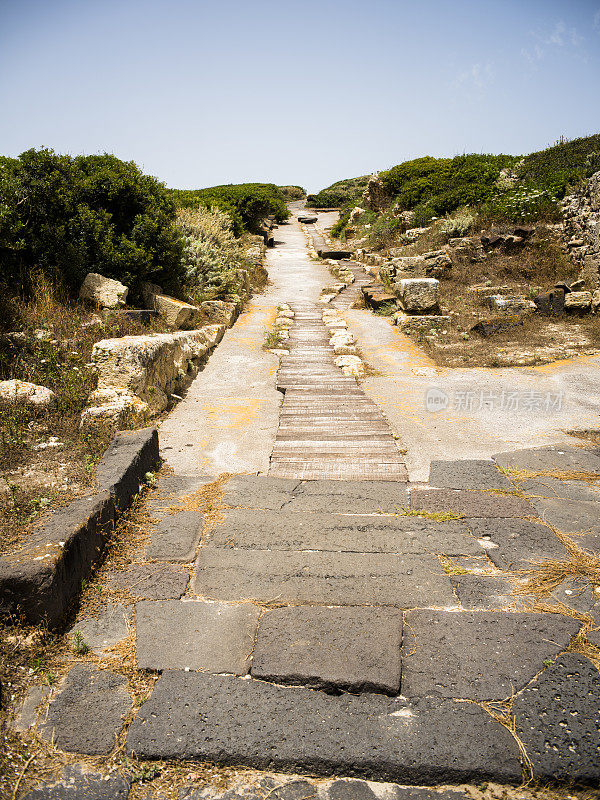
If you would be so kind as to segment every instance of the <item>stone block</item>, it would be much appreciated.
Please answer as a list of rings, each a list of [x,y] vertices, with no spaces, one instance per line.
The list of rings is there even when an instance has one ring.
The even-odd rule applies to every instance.
[[[532,562],[545,559],[563,559],[567,556],[565,548],[550,528],[540,523],[522,519],[481,518],[477,519],[464,519],[465,523],[475,538],[485,543],[487,555],[496,566],[504,570],[514,570],[531,568]]]
[[[88,664],[79,664],[71,669],[56,697],[50,704],[46,721],[40,730],[43,738],[54,743],[59,750],[90,755],[107,755],[115,746],[115,737],[121,729],[125,717],[131,708],[132,702],[127,689],[127,680],[124,676],[105,670],[100,670]]]
[[[579,621],[558,615],[478,611],[453,612],[418,610],[405,614],[405,631],[402,648],[402,695],[411,698],[427,696],[436,696],[484,701],[506,699],[524,686],[542,669],[545,660],[556,657],[568,645],[571,638],[580,628]]]
[[[85,643],[94,654],[101,654],[113,647],[128,636],[131,619],[131,611],[122,605],[109,602],[106,608],[101,611],[97,617],[89,617],[77,622],[70,631],[69,637],[70,641],[74,642],[74,636],[77,632],[82,636]]]
[[[434,278],[410,278],[406,279],[402,279],[394,284],[394,290],[399,300],[401,308],[408,313],[427,313],[438,308],[439,298],[439,281]]]
[[[79,292],[79,298],[92,303],[100,308],[117,308],[124,305],[128,294],[128,288],[118,281],[108,278],[96,273],[88,273],[85,278]]]
[[[247,674],[261,609],[251,604],[231,604],[210,602],[166,600],[162,601],[143,601],[136,604],[136,645],[138,668],[151,670],[186,669],[218,673]]]
[[[275,511],[279,510],[291,500],[295,489],[299,486],[300,481],[288,479],[246,475],[238,475],[232,477],[225,485],[222,501],[226,506],[247,508],[264,509]]]
[[[408,493],[405,484],[393,481],[350,481],[319,480],[315,481],[304,481],[298,484],[293,496],[286,507],[287,511],[324,512],[350,514],[367,514],[371,513],[392,514],[402,513],[402,507],[408,505]]]
[[[179,599],[184,593],[189,580],[189,572],[185,569],[169,564],[153,563],[149,564],[136,564],[123,571],[112,573],[109,580],[109,588],[118,591],[127,591],[130,596],[148,600]]]
[[[45,781],[29,791],[23,796],[23,800],[128,800],[130,789],[129,783],[117,772],[102,773],[85,770],[80,765],[68,765],[64,769],[60,778]]]
[[[508,313],[503,315],[489,318],[480,321],[471,328],[471,332],[477,333],[484,337],[490,336],[507,331],[519,326],[523,326],[523,319],[522,315]]]
[[[158,432],[155,426],[135,431],[123,431],[117,434],[106,451],[96,470],[96,478],[101,491],[109,490],[114,499],[116,512],[119,513],[130,506],[133,499],[146,481],[146,475],[157,468],[160,458],[159,451]]]
[[[591,292],[585,291],[570,291],[565,297],[564,307],[567,313],[573,313],[582,314],[587,313],[591,310],[592,296]]]
[[[410,505],[412,509],[433,513],[442,513],[451,512],[466,517],[523,517],[536,515],[533,508],[525,499],[512,495],[503,495],[480,491],[441,489],[413,489],[410,494]]]
[[[565,472],[573,471],[596,472],[600,476],[600,452],[596,449],[590,449],[564,444],[558,444],[535,448],[529,448],[499,453],[492,456],[499,466],[505,469],[520,471]]]
[[[486,490],[513,491],[515,487],[498,468],[492,460],[481,460],[467,459],[455,461],[431,461],[429,483],[433,487],[467,490]]]
[[[400,649],[402,638],[402,612],[395,609],[378,609],[358,607],[334,608],[317,608],[310,605],[270,610],[261,620],[256,641],[251,672],[254,677],[278,683],[297,684],[328,690],[371,691],[397,694],[400,686]]]
[[[596,502],[580,501],[557,499],[532,499],[532,503],[540,517],[543,521],[565,533],[600,533],[600,504]]]
[[[500,782],[520,781],[521,771],[517,747],[510,733],[476,705],[430,698],[414,702],[372,694],[334,696],[301,687],[284,687],[258,681],[204,674],[171,671],[164,674],[158,681],[151,698],[142,706],[128,732],[127,749],[142,758],[173,758],[246,765],[253,768],[319,774],[351,774],[377,780],[393,780],[409,784],[457,783],[493,779]]]

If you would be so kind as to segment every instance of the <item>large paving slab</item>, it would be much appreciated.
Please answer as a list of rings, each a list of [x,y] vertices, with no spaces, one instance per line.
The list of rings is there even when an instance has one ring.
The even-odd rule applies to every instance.
[[[212,546],[246,549],[308,550],[415,554],[420,553],[443,553],[449,555],[481,555],[484,551],[462,522],[438,522],[411,516],[339,515],[316,512],[308,513],[282,511],[276,514],[261,511],[232,510],[224,513],[224,521],[216,524],[204,540]]]
[[[325,775],[333,773],[410,783],[430,784],[494,778],[499,781],[519,781],[521,770],[516,744],[507,730],[476,705],[426,697],[413,703],[376,694],[335,696],[301,687],[284,687],[252,680],[176,671],[164,673],[157,683],[151,698],[143,705],[129,730],[126,748],[144,758],[178,758],[290,770]]]
[[[330,604],[339,605],[389,605],[403,608],[452,606],[456,604],[449,581],[438,561],[434,556],[413,555],[280,551],[253,550],[250,557],[247,550],[233,550],[203,547],[199,555],[193,588],[197,595],[224,600],[253,600],[269,605],[280,603]]]
[[[520,603],[516,597],[512,595],[513,583],[503,578],[494,576],[474,574],[460,574],[450,576],[451,582],[463,608],[471,610],[499,610],[518,607]]]
[[[583,781],[597,785],[600,778],[600,674],[595,666],[586,657],[573,653],[567,653],[562,655],[542,673],[514,699],[512,710],[515,720],[516,732],[523,743],[533,767],[535,777],[543,780],[552,778],[567,781]]]
[[[291,501],[293,492],[300,482],[295,480],[265,476],[235,475],[226,483],[222,500],[223,504],[230,507],[235,507],[272,510],[277,511],[281,509]]]
[[[565,533],[580,533],[585,532],[600,533],[600,503],[596,502],[555,499],[533,499],[532,503],[541,519],[549,524]]]
[[[580,626],[576,620],[551,614],[534,614],[468,611],[457,613],[416,610],[405,614],[405,630],[402,651],[402,694],[408,697],[435,696],[471,699],[480,701],[505,699],[520,689],[542,669],[544,660],[556,657],[567,645]]]
[[[596,472],[600,474],[600,453],[596,447],[592,449],[575,447],[566,444],[523,449],[493,454],[492,457],[500,467],[512,470],[536,471],[581,472]]]
[[[124,570],[112,573],[109,579],[109,587],[117,591],[126,591],[130,596],[148,600],[179,599],[184,593],[189,580],[189,571],[179,566],[166,563],[152,563],[148,564],[135,564]]]
[[[417,510],[422,510],[432,513],[440,513],[453,512],[465,517],[520,517],[535,516],[536,512],[526,500],[518,496],[497,494],[485,491],[418,488],[412,490],[410,494],[410,508]]]
[[[488,543],[487,555],[495,565],[504,570],[513,570],[530,568],[533,561],[545,559],[565,559],[566,550],[549,526],[527,520],[519,519],[494,519],[478,518],[464,520],[476,539]]]
[[[351,481],[320,480],[302,482],[286,510],[293,511],[341,513],[348,514],[367,514],[371,513],[392,514],[402,513],[403,508],[408,505],[408,495],[406,487],[402,482],[388,481]]]
[[[248,672],[257,624],[261,613],[259,608],[250,604],[232,604],[208,602],[167,600],[163,601],[143,601],[136,604],[136,645],[138,668],[151,670],[186,669],[220,673],[244,674]]]
[[[431,487],[469,490],[489,490],[512,491],[515,487],[491,460],[472,460],[442,461],[432,461],[430,469],[429,483]]]
[[[600,485],[595,484],[580,480],[573,480],[567,481],[545,476],[532,479],[518,480],[517,484],[520,490],[532,500],[537,498],[600,502]]]
[[[397,695],[400,685],[400,650],[402,639],[402,612],[394,609],[376,609],[360,607],[326,608],[296,606],[269,610],[261,620],[256,640],[251,673],[254,677],[279,683],[300,684],[313,688],[334,689],[347,689],[351,691],[380,691]]]
[[[45,782],[32,789],[23,796],[23,800],[128,800],[130,789],[129,783],[117,772],[102,773],[93,771],[87,772],[77,765],[67,765],[60,778]]]
[[[107,755],[115,745],[115,737],[122,728],[124,719],[133,704],[127,690],[127,680],[124,676],[105,670],[100,670],[89,664],[73,666],[68,674],[62,687],[49,707],[47,719],[40,731],[44,738],[53,742],[61,750],[89,755]]]
[[[82,637],[85,642],[92,652],[99,654],[104,652],[116,645],[128,635],[131,622],[131,610],[120,604],[109,602],[105,608],[95,617],[89,617],[79,621],[72,627],[70,639],[77,631]]]
[[[145,550],[146,558],[151,559],[185,562],[193,560],[203,527],[203,515],[193,506],[185,507],[176,503],[170,508],[151,510],[155,521],[150,527],[150,541]]]

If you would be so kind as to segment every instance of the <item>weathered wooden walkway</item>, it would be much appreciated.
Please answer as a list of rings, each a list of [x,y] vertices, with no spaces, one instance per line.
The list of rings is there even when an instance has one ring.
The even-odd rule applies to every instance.
[[[292,305],[295,316],[288,343],[290,354],[282,357],[277,382],[278,389],[285,393],[280,415],[280,423],[271,459],[270,474],[279,477],[305,479],[370,480],[408,480],[402,455],[383,415],[377,405],[370,400],[358,386],[355,378],[346,376],[334,362],[334,351],[330,343],[330,334],[322,319],[322,305]]]

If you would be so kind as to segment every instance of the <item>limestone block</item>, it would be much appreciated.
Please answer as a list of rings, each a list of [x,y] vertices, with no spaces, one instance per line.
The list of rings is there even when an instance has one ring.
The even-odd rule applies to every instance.
[[[600,290],[596,290],[593,294],[591,300],[591,312],[595,314],[599,313],[600,309]]]
[[[568,293],[565,297],[565,311],[573,313],[585,313],[591,310],[592,296],[591,292],[585,291],[574,291]]]
[[[212,322],[224,324],[228,327],[232,327],[238,316],[238,309],[237,304],[220,300],[209,300],[201,303],[201,311],[205,314],[206,318]]]
[[[341,368],[344,375],[358,378],[359,377],[363,377],[365,373],[363,363],[361,359],[354,355],[340,355],[335,360],[335,365]]]
[[[31,408],[35,408],[41,410],[49,407],[55,403],[57,398],[54,392],[46,387],[23,381],[12,379],[10,380],[0,381],[0,405],[16,404]]]
[[[128,294],[128,288],[118,281],[108,278],[96,273],[88,273],[85,278],[80,290],[79,299],[89,301],[102,308],[117,308],[124,305]]]
[[[182,328],[188,321],[193,314],[199,310],[194,306],[166,295],[156,294],[152,296],[153,307],[164,320],[169,325],[174,328]]]
[[[410,279],[402,279],[394,285],[394,289],[402,307],[405,311],[413,313],[426,313],[438,308],[439,288],[439,280],[432,278],[412,278]]]

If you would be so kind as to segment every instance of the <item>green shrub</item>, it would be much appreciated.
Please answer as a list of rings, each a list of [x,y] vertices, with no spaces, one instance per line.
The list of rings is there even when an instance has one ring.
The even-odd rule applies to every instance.
[[[481,207],[480,214],[482,222],[525,223],[542,220],[549,222],[561,220],[562,213],[556,197],[551,191],[533,187],[528,188],[514,188],[493,198]]]
[[[471,212],[468,208],[461,208],[452,215],[442,222],[440,228],[442,233],[449,238],[458,237],[462,237],[466,235],[476,219],[476,215]]]
[[[94,272],[120,280],[134,290],[144,280],[156,281],[167,288],[177,287],[182,275],[181,266],[182,240],[173,225],[175,208],[163,184],[154,178],[143,174],[133,162],[124,162],[109,154],[73,157],[55,154],[51,149],[27,150],[17,159],[0,159],[0,262],[1,278],[16,280],[20,288],[28,288],[29,278],[35,268],[56,283],[63,283],[71,290],[78,289],[87,273]]]
[[[342,180],[337,182],[315,194],[308,195],[307,200],[307,206],[317,208],[325,208],[332,207],[339,208],[347,206],[351,207],[355,205],[362,199],[362,195],[367,185],[370,175],[366,175],[355,178]]]
[[[518,166],[517,171],[520,180],[533,187],[543,188],[559,199],[563,197],[567,190],[600,169],[600,133],[591,136],[570,140],[561,137],[553,146],[526,156]]]
[[[273,215],[279,223],[289,219],[289,214],[282,191],[274,184],[249,183],[224,185],[195,190],[169,190],[176,205],[180,208],[196,208],[200,206],[219,209],[230,214],[235,235],[240,236],[245,229],[256,233],[265,217]]]
[[[295,185],[291,185],[287,186],[279,186],[278,188],[287,202],[294,201],[303,200],[306,196],[306,191],[303,187]]]

